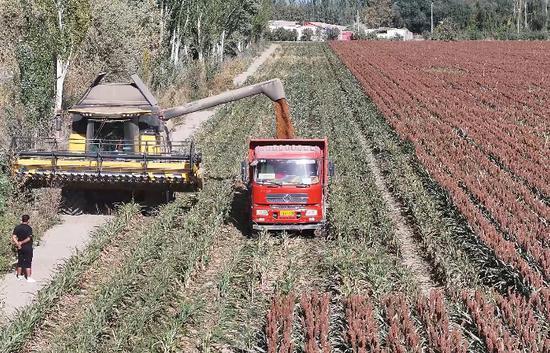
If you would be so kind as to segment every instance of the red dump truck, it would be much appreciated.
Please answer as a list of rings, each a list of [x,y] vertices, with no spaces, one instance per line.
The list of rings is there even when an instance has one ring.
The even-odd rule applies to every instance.
[[[322,231],[326,222],[327,198],[329,177],[333,175],[333,166],[328,157],[328,148],[327,139],[252,139],[249,144],[248,158],[242,163],[242,170],[243,182],[248,186],[252,227],[256,230],[314,230],[318,232]]]

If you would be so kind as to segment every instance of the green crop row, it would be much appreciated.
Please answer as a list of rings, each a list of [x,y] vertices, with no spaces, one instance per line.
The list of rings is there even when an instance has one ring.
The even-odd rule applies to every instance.
[[[353,127],[349,121],[355,118],[357,113],[350,108],[338,87],[338,77],[332,72],[332,68],[326,57],[326,46],[317,44],[285,46],[285,53],[280,60],[286,62],[288,76],[284,78],[285,88],[291,104],[291,111],[300,136],[316,138],[327,136],[329,141],[330,158],[336,163],[336,175],[331,182],[329,194],[329,236],[334,240],[326,244],[330,249],[324,263],[332,277],[339,281],[338,290],[346,293],[366,291],[373,291],[379,294],[398,289],[414,288],[414,281],[407,272],[396,255],[397,251],[394,226],[388,216],[388,210],[376,185],[368,163],[363,156],[362,147],[357,137],[353,133]]]
[[[302,46],[284,45],[277,61],[265,69],[262,75],[266,78],[279,77],[283,80],[298,137],[328,137],[331,156],[337,167],[337,175],[332,181],[330,191],[329,231],[327,239],[280,238],[277,242],[268,236],[250,240],[244,245],[228,267],[228,272],[218,280],[223,284],[224,291],[216,307],[218,321],[202,331],[199,347],[221,347],[241,351],[254,351],[266,349],[266,338],[262,329],[266,323],[265,318],[271,296],[292,291],[328,290],[337,295],[351,293],[375,293],[378,297],[394,290],[415,290],[416,286],[413,279],[401,263],[396,253],[393,224],[389,221],[380,192],[375,186],[369,166],[360,156],[361,148],[356,138],[349,133],[350,125],[340,118],[344,114],[351,114],[332,87],[337,87],[332,82],[335,78],[326,70],[330,67],[323,57],[322,46]],[[196,309],[184,318],[189,322],[201,316],[200,300],[192,298],[186,302],[186,307]],[[172,337],[187,335],[185,325],[175,329],[177,325],[173,319],[166,327]],[[334,341],[342,341],[342,336],[330,338]],[[178,347],[176,342],[162,347]],[[271,114],[268,107],[260,114]],[[296,337],[298,343],[304,338]]]
[[[190,200],[186,197],[164,207],[153,221],[144,229],[136,230],[145,234],[139,238],[139,243],[131,254],[120,267],[111,269],[114,273],[109,281],[99,288],[92,302],[82,309],[84,313],[61,334],[50,338],[50,351],[59,352],[64,351],[79,352],[90,350],[95,350],[109,323],[117,318],[119,308],[130,302],[135,294],[140,292],[140,286],[139,279],[145,275],[154,262],[159,260],[160,251],[167,243],[171,234],[181,224],[181,218],[189,208]]]
[[[285,251],[288,265],[280,279],[283,284],[269,291],[254,290],[262,284],[253,274],[255,266],[243,264],[235,267],[223,311],[223,321],[212,331],[216,333],[210,340],[213,346],[228,346],[234,349],[252,351],[260,347],[265,347],[265,337],[261,328],[265,323],[265,316],[271,296],[278,293],[287,293],[291,291],[307,291],[317,287],[337,294],[359,292],[381,295],[393,290],[410,290],[415,288],[415,283],[396,255],[393,224],[389,221],[380,193],[375,186],[368,165],[360,156],[361,152],[359,144],[349,132],[350,126],[341,120],[342,114],[351,114],[334,89],[333,79],[323,58],[322,46],[308,45],[302,46],[284,45],[278,61],[267,69],[264,75],[281,78],[284,84],[298,136],[316,138],[328,136],[331,158],[336,163],[337,173],[331,184],[329,196],[329,238],[321,240],[304,239],[309,246],[304,245],[309,252],[318,253],[318,263],[312,265],[305,261],[293,261],[294,256],[291,250]],[[255,251],[253,246],[244,246],[240,259],[254,259],[257,252],[273,259],[273,251],[284,244],[268,244],[267,250]],[[305,276],[310,286],[299,283]],[[318,273],[310,275],[311,267]],[[291,238],[288,242],[297,242]]]

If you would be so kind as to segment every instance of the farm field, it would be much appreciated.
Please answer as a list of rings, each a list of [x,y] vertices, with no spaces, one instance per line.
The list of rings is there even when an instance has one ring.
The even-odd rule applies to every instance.
[[[353,65],[370,63],[374,51],[348,48],[315,44],[284,44],[253,79],[257,82],[279,76],[284,83],[298,137],[329,137],[331,158],[338,169],[331,183],[328,237],[315,238],[293,235],[252,234],[246,226],[246,195],[238,180],[248,138],[274,135],[273,105],[262,97],[227,105],[210,120],[197,137],[207,173],[204,189],[195,195],[184,194],[159,210],[157,216],[144,219],[129,205],[99,231],[97,241],[64,269],[49,287],[0,334],[0,351],[7,352],[324,352],[546,352],[550,347],[550,296],[543,259],[547,250],[548,195],[543,177],[533,177],[523,168],[529,160],[540,173],[546,170],[544,152],[534,149],[541,138],[548,138],[545,123],[529,115],[519,129],[527,134],[508,151],[510,159],[494,154],[503,143],[489,143],[485,135],[477,141],[473,129],[485,121],[469,126],[468,135],[455,133],[448,119],[433,125],[458,136],[456,143],[477,148],[474,160],[460,161],[465,155],[445,147],[454,137],[430,132],[435,144],[422,131],[425,105],[410,93],[404,101],[396,101],[408,88],[400,88],[382,64],[397,56],[388,54],[368,75]],[[503,208],[507,224],[491,213],[493,207],[511,204]],[[516,154],[525,143],[537,156]],[[332,49],[339,53],[358,79],[346,68]],[[467,178],[472,174],[487,178],[476,183]],[[381,88],[369,88],[370,79],[376,79]],[[406,103],[420,110],[409,116]],[[533,87],[545,85],[533,74]],[[434,166],[448,169],[444,179]],[[441,153],[453,153],[445,165]],[[481,188],[493,184],[495,192]],[[487,170],[474,169],[474,162]],[[479,135],[496,130],[485,128]],[[392,50],[380,46],[382,54]],[[358,52],[367,57],[352,58]],[[430,119],[444,118],[435,113]],[[415,136],[425,137],[417,144]]]
[[[550,213],[550,191],[549,186],[550,168],[548,108],[548,95],[550,68],[545,62],[548,58],[547,43],[465,42],[461,43],[424,43],[416,45],[396,45],[392,43],[365,43],[346,45],[335,43],[331,45],[362,84],[365,90],[399,134],[414,144],[416,154],[435,180],[449,192],[454,202],[482,241],[494,250],[500,260],[513,268],[520,275],[522,285],[533,290],[546,286],[550,275],[549,223]]]

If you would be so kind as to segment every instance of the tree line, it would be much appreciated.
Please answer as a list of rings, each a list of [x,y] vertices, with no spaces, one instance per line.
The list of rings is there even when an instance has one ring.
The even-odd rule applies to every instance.
[[[548,28],[548,0],[369,0],[273,0],[273,19],[304,21],[321,21],[335,24],[352,25],[361,23],[369,27],[391,26],[396,27],[405,27],[416,33],[432,32],[431,24],[432,6],[434,27],[439,25],[451,27],[457,30],[480,34],[540,32],[546,32]]]
[[[73,103],[99,71],[111,72],[111,79],[128,78],[128,73],[138,72],[147,83],[157,89],[171,85],[183,71],[198,63],[204,68],[212,69],[228,55],[233,56],[244,50],[263,35],[271,10],[271,0],[0,0],[0,74],[4,73],[4,79],[0,81],[0,91],[5,90],[10,96],[9,104],[0,104],[0,113],[9,121],[8,116],[24,115],[26,119],[35,123],[50,121],[53,114]]]
[[[201,68],[189,82],[194,83],[201,77],[210,75],[227,56],[234,56],[264,36],[267,22],[271,19],[306,21],[320,21],[347,25],[358,31],[362,25],[369,27],[406,27],[416,33],[431,33],[431,10],[433,5],[434,38],[444,38],[455,33],[466,33],[467,38],[483,38],[489,36],[512,39],[520,35],[529,35],[535,38],[548,29],[548,0],[324,0],[0,0],[0,116],[0,122],[11,126],[13,119],[1,119],[8,116],[25,116],[24,121],[39,122],[51,120],[52,114],[73,103],[86,85],[101,71],[111,72],[112,80],[136,71],[154,90],[169,86],[198,63]]]

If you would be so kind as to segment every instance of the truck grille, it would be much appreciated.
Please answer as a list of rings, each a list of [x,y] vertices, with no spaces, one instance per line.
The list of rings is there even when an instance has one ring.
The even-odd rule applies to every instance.
[[[308,195],[304,193],[295,193],[293,194],[268,194],[267,197],[267,201],[270,203],[299,203],[303,204],[307,203],[308,199]]]

